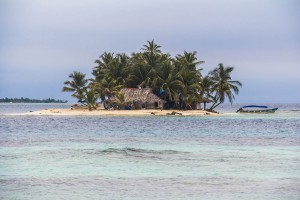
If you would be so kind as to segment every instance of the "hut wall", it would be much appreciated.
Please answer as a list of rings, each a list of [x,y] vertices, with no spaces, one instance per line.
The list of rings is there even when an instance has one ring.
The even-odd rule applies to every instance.
[[[163,102],[159,101],[160,102],[148,103],[146,105],[146,109],[160,109],[164,107],[164,106]]]
[[[198,102],[193,102],[191,105],[192,109],[195,110],[201,110],[201,104]]]
[[[155,108],[155,104],[153,103],[146,103],[146,104],[145,108],[148,109],[154,109]]]
[[[138,101],[136,102],[134,102],[133,105],[133,109],[138,110],[142,109],[143,104],[141,103],[143,102]]]
[[[159,109],[163,108],[164,104],[161,102],[155,102],[153,103],[147,102],[145,103],[141,103],[137,106],[135,106],[135,109]]]

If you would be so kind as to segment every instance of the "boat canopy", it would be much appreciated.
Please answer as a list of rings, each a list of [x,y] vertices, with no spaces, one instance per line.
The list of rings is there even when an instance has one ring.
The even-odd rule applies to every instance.
[[[262,108],[269,108],[267,106],[263,106],[251,105],[247,105],[249,106],[245,106],[241,108],[249,108],[253,107]]]

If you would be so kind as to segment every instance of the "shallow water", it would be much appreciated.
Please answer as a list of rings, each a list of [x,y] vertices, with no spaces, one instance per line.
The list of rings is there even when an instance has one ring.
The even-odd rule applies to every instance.
[[[32,116],[10,115],[20,110],[24,111],[29,108],[7,108],[0,116],[0,199],[159,199],[283,199],[300,199],[300,114],[297,110],[300,105],[285,105],[285,109],[280,109],[276,114],[260,114],[256,115],[238,114],[233,113],[234,109],[226,108],[231,114],[215,117],[184,117],[176,116],[166,117],[160,116],[136,117],[66,116]],[[36,109],[34,104],[29,109]]]

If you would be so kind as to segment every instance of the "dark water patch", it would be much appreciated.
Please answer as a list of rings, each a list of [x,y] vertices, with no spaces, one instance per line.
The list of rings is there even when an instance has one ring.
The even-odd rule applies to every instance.
[[[190,152],[179,151],[173,150],[153,150],[147,149],[129,148],[109,148],[104,150],[98,151],[96,152],[100,153],[109,154],[115,154],[113,153],[120,154],[124,154],[129,155],[138,153],[141,154],[160,154],[164,155],[175,154],[186,154]]]

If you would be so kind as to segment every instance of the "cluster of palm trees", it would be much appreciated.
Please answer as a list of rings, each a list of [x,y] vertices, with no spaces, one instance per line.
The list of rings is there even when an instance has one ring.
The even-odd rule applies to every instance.
[[[122,96],[119,92],[121,88],[129,87],[132,88],[143,88],[150,87],[155,94],[166,101],[166,108],[187,109],[192,109],[192,103],[197,102],[201,102],[205,97],[214,100],[209,110],[214,110],[216,107],[224,102],[227,97],[231,104],[234,99],[234,94],[238,94],[239,88],[242,84],[238,81],[231,80],[231,73],[234,67],[224,67],[222,62],[206,76],[202,76],[201,69],[197,66],[205,62],[197,60],[196,52],[185,52],[174,57],[167,53],[163,53],[158,45],[153,40],[146,43],[139,53],[133,53],[129,56],[125,54],[104,53],[94,62],[98,65],[93,68],[92,75],[95,77],[91,79],[86,79],[86,75],[80,72],[75,71],[69,75],[70,80],[64,82],[63,91],[73,92],[72,96],[77,98],[83,104],[89,107],[89,109],[95,109],[97,105],[98,101],[104,103],[105,108],[108,108],[108,100],[113,96]]]

